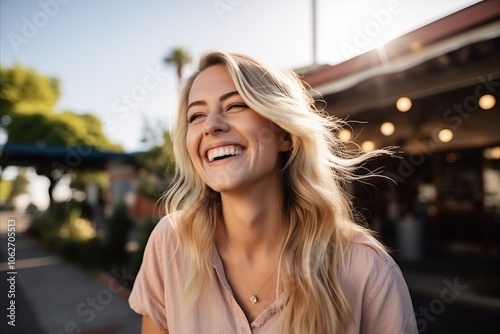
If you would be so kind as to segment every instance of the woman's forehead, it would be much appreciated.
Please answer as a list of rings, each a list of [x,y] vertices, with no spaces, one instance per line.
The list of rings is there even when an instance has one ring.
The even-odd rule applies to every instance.
[[[226,66],[222,65],[213,65],[202,71],[198,75],[194,80],[189,93],[188,101],[191,102],[201,95],[212,94],[218,93],[223,94],[228,91],[232,91],[236,90],[235,84],[232,79]]]

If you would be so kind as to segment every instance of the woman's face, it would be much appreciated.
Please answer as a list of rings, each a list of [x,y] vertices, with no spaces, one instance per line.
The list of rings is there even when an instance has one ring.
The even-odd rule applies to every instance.
[[[248,107],[238,92],[225,65],[214,65],[202,71],[194,81],[188,97],[188,105],[186,116],[188,127],[186,138],[186,144],[192,162],[199,175],[209,187],[218,192],[241,191],[248,191],[253,187],[266,186],[276,181],[279,177],[278,155],[280,151],[287,151],[290,147],[290,142],[285,137],[283,132],[279,131],[277,126]]]

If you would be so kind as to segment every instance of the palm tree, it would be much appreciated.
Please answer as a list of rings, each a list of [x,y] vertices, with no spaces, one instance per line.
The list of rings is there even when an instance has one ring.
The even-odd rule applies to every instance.
[[[175,64],[177,72],[179,82],[182,78],[182,74],[184,66],[185,65],[190,62],[191,62],[191,57],[186,49],[185,49],[181,47],[175,47],[171,52],[168,57],[167,57],[163,60],[168,64]]]

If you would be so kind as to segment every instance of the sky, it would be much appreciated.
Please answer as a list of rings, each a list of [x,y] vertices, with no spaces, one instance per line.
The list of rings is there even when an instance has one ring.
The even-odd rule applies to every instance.
[[[185,69],[185,76],[193,71],[198,58],[206,51],[218,50],[248,54],[279,68],[297,68],[313,64],[312,39],[312,0],[54,0],[0,0],[0,64],[7,67],[17,63],[60,80],[62,94],[55,110],[95,114],[103,123],[105,132],[111,141],[122,145],[126,152],[146,150],[152,144],[142,142],[146,122],[155,130],[170,129],[175,119],[178,84],[174,67],[166,65],[163,60],[174,47],[183,47],[189,51],[194,61]],[[377,47],[397,37],[478,2],[471,0],[316,0],[316,61],[320,64],[337,64]],[[48,196],[41,196],[48,188],[48,180],[29,169],[28,176],[31,180],[29,192],[19,204],[20,208],[32,202],[42,209],[48,206]],[[62,201],[69,196],[68,180],[63,179],[55,189],[54,198]],[[1,175],[7,179],[14,178],[16,171],[8,167]],[[6,141],[5,133],[0,130],[0,145]]]
[[[193,69],[199,56],[210,49],[249,54],[279,68],[296,68],[313,64],[312,39],[312,0],[121,0],[0,0],[0,61],[3,67],[17,63],[32,68],[45,75],[60,78],[62,92],[60,100],[56,107],[58,111],[69,110],[79,113],[93,113],[99,117],[109,138],[130,152],[145,149],[143,139],[145,122],[156,128],[170,128],[175,116],[177,81],[174,67],[166,65],[163,60],[174,47],[182,46],[190,52],[194,61],[186,70],[186,76]],[[394,38],[475,3],[478,0],[316,0],[317,63],[336,64],[381,45]]]

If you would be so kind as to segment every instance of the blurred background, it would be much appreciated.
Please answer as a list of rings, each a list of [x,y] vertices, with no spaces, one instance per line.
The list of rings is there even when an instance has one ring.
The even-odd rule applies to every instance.
[[[349,123],[337,135],[367,151],[388,146],[397,147],[398,157],[374,159],[366,166],[386,177],[347,185],[358,212],[388,246],[402,270],[411,292],[419,333],[497,333],[500,329],[500,112],[500,1],[445,0],[441,1],[382,0],[372,1],[303,0],[139,1],[0,0],[0,167],[0,238],[2,333],[139,333],[141,319],[128,308],[127,297],[139,267],[146,240],[162,214],[158,200],[167,187],[175,166],[170,135],[175,119],[178,85],[192,72],[200,55],[211,49],[248,54],[280,68],[295,69],[327,112]]]

